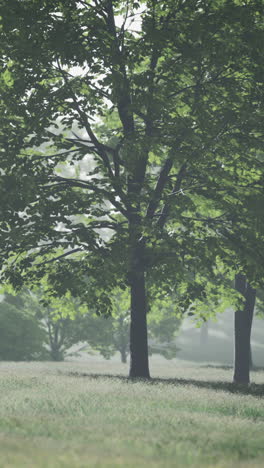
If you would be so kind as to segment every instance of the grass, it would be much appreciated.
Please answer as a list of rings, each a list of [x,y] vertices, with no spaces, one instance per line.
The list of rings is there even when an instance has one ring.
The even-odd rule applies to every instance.
[[[230,369],[221,369],[201,367],[178,366],[174,363],[161,360],[156,363],[153,373],[154,377],[151,382],[131,382],[126,379],[127,368],[116,362],[59,363],[0,363],[0,468],[15,467],[71,468],[80,467],[151,467],[237,468],[261,468],[264,464],[264,371],[253,373],[254,384],[249,390],[235,389],[230,385],[231,373]]]

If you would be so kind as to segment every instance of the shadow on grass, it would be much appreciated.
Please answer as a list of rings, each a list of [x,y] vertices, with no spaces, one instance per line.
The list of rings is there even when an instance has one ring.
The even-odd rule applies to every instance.
[[[205,364],[203,365],[199,365],[200,368],[208,368],[224,370],[233,370],[233,366],[231,365],[219,365],[209,364]],[[251,369],[251,371],[256,372],[262,372],[264,371],[264,367],[258,366],[253,366]]]
[[[85,377],[96,380],[118,380],[122,382],[131,384],[136,383],[143,382],[148,385],[163,384],[167,385],[180,386],[193,386],[199,388],[211,389],[217,391],[225,391],[227,392],[254,396],[259,397],[264,396],[264,384],[257,384],[253,383],[248,386],[240,384],[235,384],[230,382],[222,381],[205,381],[194,379],[172,378],[152,378],[148,379],[140,378],[131,378],[117,374],[100,374],[88,373],[70,372],[66,374],[68,375],[76,377]]]

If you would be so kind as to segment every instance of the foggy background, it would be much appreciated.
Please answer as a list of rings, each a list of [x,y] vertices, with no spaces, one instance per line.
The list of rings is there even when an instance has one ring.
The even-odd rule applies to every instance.
[[[211,320],[204,324],[201,328],[197,328],[191,319],[186,318],[182,323],[177,341],[177,343],[180,349],[177,354],[177,358],[200,362],[204,362],[228,365],[232,366],[233,362],[234,332],[233,333],[234,311],[230,309],[225,312],[218,315],[215,322]],[[264,324],[263,320],[255,316],[253,320],[251,344],[252,346],[252,356],[254,366],[264,367],[264,346],[263,342],[264,330]]]

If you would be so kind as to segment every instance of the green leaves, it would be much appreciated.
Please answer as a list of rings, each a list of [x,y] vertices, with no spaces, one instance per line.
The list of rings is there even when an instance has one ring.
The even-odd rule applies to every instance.
[[[8,67],[4,72],[1,77],[7,87],[12,87],[14,83],[14,80],[11,73],[8,69]]]

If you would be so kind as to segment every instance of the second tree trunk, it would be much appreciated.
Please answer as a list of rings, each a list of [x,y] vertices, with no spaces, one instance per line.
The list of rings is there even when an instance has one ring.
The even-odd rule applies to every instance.
[[[250,380],[251,350],[250,342],[253,317],[256,295],[256,290],[247,283],[245,275],[237,274],[235,281],[235,287],[238,292],[243,295],[245,299],[243,307],[239,310],[235,312],[235,346],[234,369],[234,375],[233,379],[234,383],[245,384],[249,384]]]

